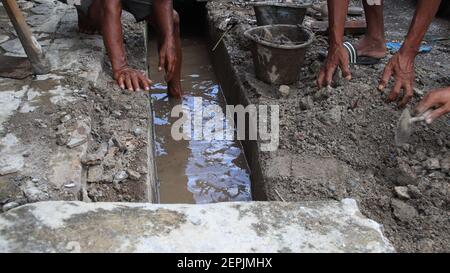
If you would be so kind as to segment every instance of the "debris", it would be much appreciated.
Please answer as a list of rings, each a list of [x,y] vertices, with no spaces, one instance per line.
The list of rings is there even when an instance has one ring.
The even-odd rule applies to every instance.
[[[441,168],[440,165],[439,159],[437,158],[431,158],[427,160],[423,163],[424,168],[426,168],[428,170],[437,170]]]
[[[282,202],[287,202],[285,200],[277,190],[276,189],[274,190],[275,192]]]
[[[394,187],[396,195],[401,199],[407,199],[405,200],[411,199],[411,196],[408,194],[409,188],[404,186]]]
[[[138,137],[142,135],[143,134],[143,130],[140,128],[136,128],[134,129],[133,130],[133,135],[136,137]]]
[[[422,196],[422,194],[418,187],[413,185],[408,185],[408,193],[411,198],[416,199],[421,198]]]
[[[114,178],[113,182],[115,183],[119,183],[127,179],[128,177],[128,175],[126,171],[121,171],[115,174]]]
[[[313,108],[314,107],[314,103],[311,96],[307,96],[303,98],[302,98],[300,102],[300,109],[303,111],[309,110]]]
[[[111,140],[112,140],[113,144],[117,147],[118,147],[121,152],[125,152],[127,151],[127,147],[126,146],[120,139],[116,134],[114,134]]]
[[[384,175],[386,179],[392,183],[397,186],[417,185],[418,181],[413,169],[408,165],[405,163],[396,168],[388,168],[384,171]]]
[[[90,134],[90,128],[86,123],[82,121],[78,121],[76,125],[76,129],[71,133],[67,146],[71,149],[75,148],[86,143],[87,143],[89,134]]]
[[[71,189],[76,187],[76,184],[72,182],[73,183],[70,183],[63,186],[66,188]]]
[[[61,123],[65,123],[71,120],[72,118],[73,117],[69,114],[68,114],[66,115],[65,115],[60,119]]]
[[[41,201],[45,201],[49,199],[49,195],[37,187],[33,182],[29,181],[22,187],[22,189],[23,193],[28,202],[32,203]]]
[[[141,178],[141,174],[137,172],[130,169],[128,169],[127,172],[129,176],[131,179],[136,181],[140,179]]]
[[[57,145],[63,146],[66,145],[69,140],[69,136],[65,127],[64,124],[61,124],[57,126],[56,133],[56,141]]]
[[[279,91],[282,97],[288,97],[290,92],[290,87],[286,85],[281,85],[279,89]]]
[[[88,175],[87,180],[88,183],[98,183],[102,181],[104,169],[103,170],[103,166],[99,165],[94,165],[96,166],[91,166],[88,171]]]
[[[99,149],[94,153],[91,153],[87,154],[82,158],[81,163],[84,165],[89,166],[100,165],[106,155],[108,151],[108,145],[107,143],[103,143]]]
[[[410,222],[415,219],[418,215],[418,213],[416,209],[408,204],[400,200],[396,199],[392,199],[391,204],[393,211],[394,217],[398,220],[402,221],[403,222]]]

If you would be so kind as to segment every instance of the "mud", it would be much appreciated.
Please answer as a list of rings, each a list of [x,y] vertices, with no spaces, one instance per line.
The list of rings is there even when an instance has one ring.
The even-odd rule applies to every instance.
[[[171,135],[172,124],[180,118],[171,116],[171,110],[177,105],[182,104],[184,108],[194,110],[194,97],[203,98],[203,107],[216,105],[224,109],[226,102],[211,65],[204,37],[194,34],[188,34],[182,39],[183,51],[182,85],[185,95],[182,101],[168,98],[166,85],[162,74],[157,72],[158,59],[157,55],[156,42],[151,43],[151,79],[157,83],[152,86],[152,96],[154,103],[154,115],[156,136],[158,177],[160,184],[160,203],[196,203],[200,204],[233,201],[251,201],[251,187],[248,166],[239,141],[227,141],[187,140],[175,141]],[[204,117],[203,124],[207,121],[210,117]]]
[[[409,144],[399,148],[395,147],[394,130],[401,113],[395,104],[388,104],[384,102],[387,95],[376,90],[377,81],[383,70],[388,57],[379,66],[353,66],[353,80],[348,84],[338,78],[338,84],[331,90],[316,90],[315,80],[321,65],[321,53],[326,52],[326,37],[318,36],[308,52],[305,64],[300,73],[300,81],[290,86],[288,97],[279,95],[279,87],[265,84],[255,79],[249,44],[243,36],[244,31],[255,24],[253,10],[240,3],[208,3],[209,18],[219,36],[227,27],[227,18],[234,18],[240,24],[225,36],[224,42],[232,67],[231,72],[237,75],[240,84],[234,86],[236,93],[239,87],[241,94],[230,95],[241,103],[268,104],[278,103],[280,107],[280,146],[278,151],[273,153],[259,153],[259,163],[262,175],[261,179],[252,179],[254,184],[258,182],[266,200],[298,201],[355,198],[366,216],[383,224],[386,234],[399,252],[448,252],[450,243],[449,215],[450,195],[449,189],[450,175],[448,167],[450,143],[449,116],[445,117],[428,127],[418,127]],[[448,74],[450,41],[444,40],[431,43],[433,47],[432,52],[418,56],[416,63],[416,92],[412,105],[416,105],[428,90],[450,85]],[[413,13],[413,5],[408,1],[386,1],[386,11],[387,41],[398,41],[404,36]],[[448,37],[449,21],[442,19],[436,19],[427,35],[426,41],[440,36]],[[313,19],[306,17],[306,25]],[[353,41],[358,37],[349,37]]]

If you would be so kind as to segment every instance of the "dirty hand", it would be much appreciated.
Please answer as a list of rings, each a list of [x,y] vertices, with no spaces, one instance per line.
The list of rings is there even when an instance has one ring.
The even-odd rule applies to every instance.
[[[321,69],[317,82],[318,87],[321,88],[325,86],[330,86],[332,83],[334,74],[338,66],[342,72],[342,76],[347,80],[351,80],[351,74],[349,66],[349,58],[348,53],[343,44],[339,44],[341,45],[330,46],[328,53],[327,59],[326,59],[325,63]]]
[[[114,72],[114,78],[122,89],[127,89],[130,91],[137,91],[146,90],[146,91],[150,90],[150,86],[152,82],[149,78],[139,71],[126,66]]]
[[[450,87],[441,89],[434,90],[429,92],[416,108],[415,111],[417,115],[421,115],[429,110],[434,110],[425,115],[425,120],[429,125],[435,120],[440,117],[450,112]]]
[[[176,66],[178,61],[177,58],[176,49],[174,39],[168,39],[168,40],[164,42],[160,48],[159,53],[159,63],[158,70],[161,71],[165,68],[166,74],[166,81],[169,82],[171,81],[175,73]]]
[[[415,55],[411,54],[405,54],[400,51],[400,52],[394,55],[388,63],[385,69],[378,87],[379,91],[383,91],[388,84],[391,77],[394,76],[395,80],[395,83],[388,98],[387,99],[389,103],[398,100],[400,100],[397,106],[402,107],[406,106],[413,96],[413,92],[415,76],[415,72],[414,65]],[[400,94],[402,89],[404,90],[403,97]]]

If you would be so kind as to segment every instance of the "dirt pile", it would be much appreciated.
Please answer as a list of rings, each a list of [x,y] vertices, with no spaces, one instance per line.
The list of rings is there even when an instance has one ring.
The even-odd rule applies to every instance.
[[[280,86],[270,86],[255,79],[248,42],[243,38],[243,31],[255,25],[253,10],[241,4],[225,3],[210,3],[208,7],[210,20],[214,23],[217,32],[226,29],[228,17],[240,22],[239,27],[233,29],[224,39],[232,63],[245,89],[246,95],[253,104],[280,104],[280,146],[278,151],[273,153],[261,153],[261,163],[265,179],[268,200],[304,201],[309,200],[340,199],[348,197],[356,198],[367,217],[384,224],[386,233],[399,251],[449,251],[450,239],[449,220],[450,196],[449,188],[450,178],[448,164],[450,157],[450,141],[449,118],[445,117],[429,127],[423,126],[417,129],[409,144],[397,149],[394,143],[394,130],[401,113],[395,105],[384,103],[386,95],[376,90],[378,78],[384,68],[384,64],[352,67],[353,79],[349,84],[338,78],[337,83],[332,89],[317,90],[315,83],[321,64],[321,58],[327,47],[326,37],[318,36],[308,53],[306,63],[300,74],[301,80],[290,87],[288,95],[280,96]],[[416,104],[428,90],[450,85],[447,66],[450,42],[446,40],[433,43],[433,52],[417,57],[417,78],[416,93],[412,105]],[[406,32],[410,18],[413,14],[413,7],[403,1],[387,4],[386,12],[387,40],[399,40]],[[449,21],[437,20],[429,32],[429,37],[444,35],[449,27]]]

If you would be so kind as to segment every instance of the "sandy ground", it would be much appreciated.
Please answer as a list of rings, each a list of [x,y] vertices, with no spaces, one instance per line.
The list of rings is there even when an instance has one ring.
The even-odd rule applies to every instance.
[[[394,129],[401,112],[395,105],[383,102],[387,95],[376,90],[377,82],[388,59],[384,59],[382,64],[371,66],[352,66],[353,80],[349,83],[340,82],[331,90],[317,90],[314,83],[320,67],[320,52],[326,52],[326,37],[318,36],[308,53],[306,63],[301,72],[300,82],[290,86],[289,96],[285,98],[278,95],[278,86],[267,85],[255,79],[248,42],[244,39],[242,33],[253,24],[248,19],[254,18],[253,10],[242,5],[215,2],[209,4],[210,15],[217,28],[223,28],[226,18],[236,18],[240,25],[226,36],[225,41],[234,66],[237,70],[253,104],[280,104],[281,135],[279,151],[271,153],[263,153],[261,162],[266,181],[268,199],[292,201],[356,198],[365,215],[384,225],[386,234],[395,245],[397,250],[403,252],[450,252],[449,208],[450,202],[449,184],[450,134],[448,116],[428,127],[420,126],[409,144],[399,149],[394,144]],[[416,68],[417,72],[415,97],[411,105],[415,105],[429,89],[450,86],[449,69],[449,40],[432,43],[433,51],[417,57]],[[386,33],[388,42],[400,40],[405,34],[414,10],[411,1],[386,1]],[[436,19],[427,35],[427,39],[443,36],[448,38],[450,22],[443,19]],[[358,37],[348,37],[352,41]]]

